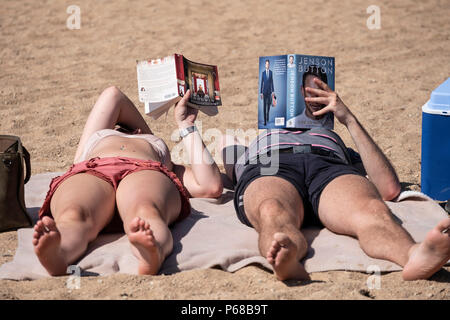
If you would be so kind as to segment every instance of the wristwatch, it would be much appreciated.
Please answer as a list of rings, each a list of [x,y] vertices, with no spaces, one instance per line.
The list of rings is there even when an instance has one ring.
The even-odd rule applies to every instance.
[[[197,131],[197,129],[195,125],[192,125],[192,126],[184,128],[179,130],[179,133],[182,139],[183,138],[187,136],[187,135],[195,131]]]

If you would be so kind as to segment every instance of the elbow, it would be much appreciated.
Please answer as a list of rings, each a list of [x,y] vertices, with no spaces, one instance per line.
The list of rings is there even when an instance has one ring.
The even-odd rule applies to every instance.
[[[382,197],[384,201],[391,201],[398,197],[401,191],[401,186],[399,182],[397,181],[391,183],[385,187],[385,190],[383,190]]]
[[[206,198],[217,198],[221,196],[223,191],[223,185],[220,181],[220,183],[214,183],[204,187],[201,193],[202,194],[201,197]]]
[[[210,198],[217,198],[221,196],[223,192],[223,187],[222,183],[217,183],[209,188],[207,192],[207,197]]]

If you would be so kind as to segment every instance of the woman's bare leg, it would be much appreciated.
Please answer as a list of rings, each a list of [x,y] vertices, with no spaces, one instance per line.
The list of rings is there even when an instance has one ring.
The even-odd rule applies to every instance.
[[[93,241],[114,215],[115,203],[115,197],[113,187],[107,182],[90,174],[80,173],[66,179],[58,188],[53,195],[50,206],[51,212],[54,218],[44,217],[36,223],[33,239],[35,252],[41,263],[51,275],[62,275],[66,274],[68,266],[79,258],[86,250],[89,242]]]
[[[102,92],[91,111],[86,122],[75,156],[74,163],[76,163],[81,155],[90,136],[96,131],[104,129],[114,129],[115,125],[119,123],[133,129],[140,129],[140,133],[147,134],[152,133],[139,111],[127,96],[121,92],[118,88],[113,86],[106,89]]]
[[[168,225],[177,219],[181,209],[181,198],[178,190],[170,179],[162,173],[156,171],[146,170],[130,174],[121,181],[117,190],[116,197],[117,207],[124,224],[124,229],[132,246],[133,252],[139,261],[139,274],[157,274],[165,258],[169,255],[173,248],[173,239],[170,231]]]

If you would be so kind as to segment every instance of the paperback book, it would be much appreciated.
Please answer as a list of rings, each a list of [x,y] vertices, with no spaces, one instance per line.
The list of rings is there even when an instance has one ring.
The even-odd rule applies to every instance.
[[[323,127],[332,130],[334,127],[334,116],[331,111],[322,116],[314,116],[313,112],[320,110],[324,105],[316,103],[305,102],[305,96],[315,96],[305,91],[306,87],[318,88],[313,79],[318,78],[324,82],[333,90],[335,89],[335,57],[316,56],[293,54],[288,55],[268,56],[263,56],[259,58],[258,129],[286,128],[299,129],[306,129],[316,127]]]
[[[137,73],[139,100],[145,104],[145,113],[157,120],[163,114],[167,112],[170,107],[180,100],[190,88],[191,94],[188,102],[188,106],[198,109],[208,115],[212,116],[218,114],[218,107],[221,103],[219,80],[217,66],[198,63],[190,61],[180,54],[174,54],[163,58],[148,60],[143,60],[137,61]]]

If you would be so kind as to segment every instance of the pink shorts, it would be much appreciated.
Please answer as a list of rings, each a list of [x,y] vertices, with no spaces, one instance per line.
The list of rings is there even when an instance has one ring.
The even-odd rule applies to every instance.
[[[143,170],[155,170],[163,173],[171,179],[180,193],[182,205],[181,211],[177,221],[182,220],[190,214],[190,205],[188,193],[178,177],[164,165],[157,161],[137,159],[125,157],[111,157],[101,158],[97,157],[75,164],[73,164],[66,173],[61,176],[56,177],[51,181],[49,189],[43,204],[39,211],[39,218],[46,216],[52,217],[50,210],[50,204],[52,196],[60,184],[67,178],[79,173],[87,173],[98,177],[110,183],[116,191],[120,181],[128,175],[135,172]],[[115,215],[112,221],[103,231],[107,231],[116,232],[123,231],[121,220],[116,210]]]

